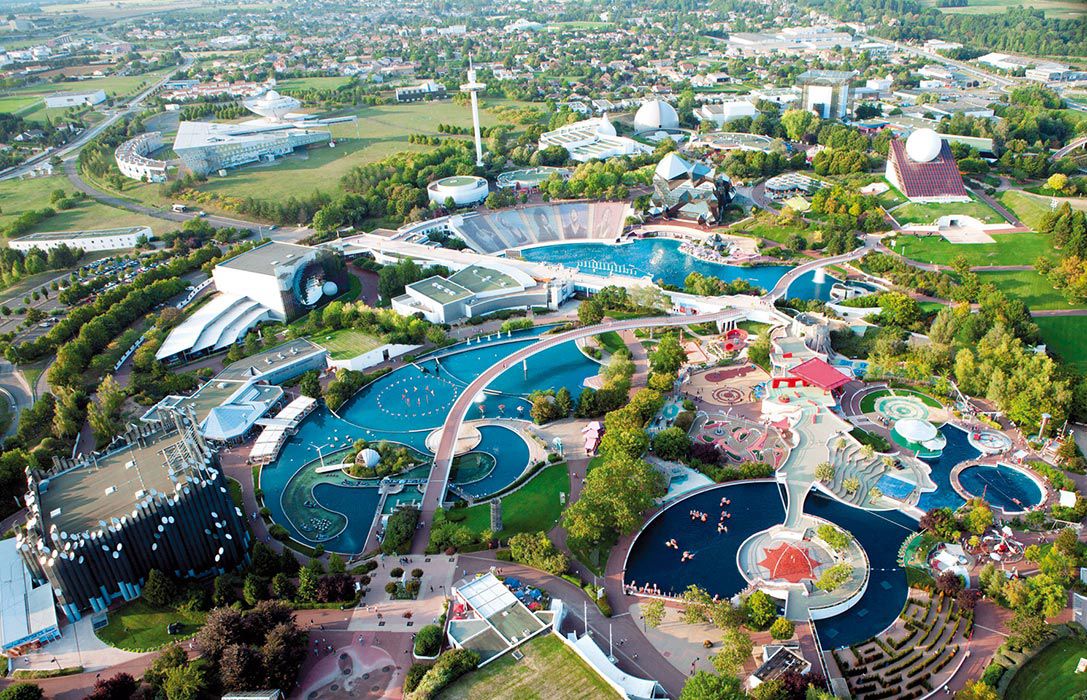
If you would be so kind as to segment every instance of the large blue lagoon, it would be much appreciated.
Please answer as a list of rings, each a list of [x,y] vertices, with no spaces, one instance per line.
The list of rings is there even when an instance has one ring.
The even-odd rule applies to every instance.
[[[612,272],[636,276],[647,276],[681,288],[687,276],[693,271],[727,281],[742,279],[769,291],[791,267],[779,265],[745,267],[705,261],[680,251],[681,241],[667,238],[648,238],[621,244],[599,243],[570,243],[532,247],[521,251],[522,258],[531,261],[561,264],[590,274],[607,275]],[[787,297],[828,300],[831,286],[837,281],[828,275],[823,283],[815,283],[813,271],[800,277],[789,286]]]
[[[1021,512],[1040,504],[1044,498],[1044,493],[1037,483],[1029,475],[1014,467],[1001,464],[996,466],[978,465],[965,468],[958,475],[959,483],[969,493],[978,497],[982,497],[991,504],[1002,509],[1007,513]]]
[[[362,550],[379,501],[377,481],[352,479],[339,472],[317,475],[314,470],[322,462],[337,463],[355,440],[387,440],[404,444],[426,454],[425,437],[440,426],[456,398],[485,368],[531,343],[544,329],[538,329],[456,345],[402,367],[365,387],[335,415],[322,406],[306,419],[284,447],[278,459],[261,469],[260,485],[274,521],[284,526],[297,541],[323,544],[326,550],[352,554]],[[551,348],[510,369],[495,379],[485,392],[485,400],[470,411],[469,418],[527,418],[530,406],[524,397],[535,390],[567,387],[576,398],[586,378],[595,375],[600,368],[570,342]],[[486,477],[463,487],[466,492],[478,497],[497,492],[514,481],[528,465],[529,448],[517,434],[505,427],[482,427],[482,440],[477,450],[494,456],[496,464]],[[422,468],[409,476],[426,477],[428,468]]]

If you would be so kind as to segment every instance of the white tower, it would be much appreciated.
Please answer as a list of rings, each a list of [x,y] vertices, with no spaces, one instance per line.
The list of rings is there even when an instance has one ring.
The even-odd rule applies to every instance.
[[[470,66],[467,73],[468,78],[468,82],[460,86],[460,91],[470,93],[473,119],[474,136],[476,153],[476,165],[480,167],[484,166],[478,105],[478,100],[477,93],[485,89],[486,85],[477,81],[476,76],[476,72],[470,60]]]

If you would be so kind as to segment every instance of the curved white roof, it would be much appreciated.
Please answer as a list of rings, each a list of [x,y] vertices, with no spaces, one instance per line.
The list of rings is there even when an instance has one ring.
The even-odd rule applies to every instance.
[[[634,127],[638,131],[665,129],[675,129],[679,127],[679,117],[675,109],[669,104],[658,99],[654,99],[644,103],[637,111],[634,118]]]
[[[937,437],[938,433],[937,429],[933,424],[926,420],[916,419],[904,419],[897,421],[894,425],[894,430],[907,440],[913,443],[924,443]]]
[[[924,163],[933,161],[940,153],[942,146],[942,140],[939,134],[931,129],[921,129],[912,133],[907,139],[905,147],[908,156],[913,162]]]
[[[381,458],[379,453],[375,450],[371,448],[365,448],[359,453],[358,460],[360,462],[367,468],[375,468],[379,463]]]
[[[261,116],[278,120],[282,119],[292,111],[297,109],[301,104],[296,98],[280,95],[276,90],[271,90],[261,95],[244,101],[244,106],[251,111]]]

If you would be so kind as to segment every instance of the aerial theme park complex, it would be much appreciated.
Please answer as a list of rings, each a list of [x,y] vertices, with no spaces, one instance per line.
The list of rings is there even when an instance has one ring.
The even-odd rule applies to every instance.
[[[622,13],[581,1],[514,3],[495,16],[463,3],[338,5],[125,1],[12,7],[0,53],[0,290],[0,516],[7,534],[0,541],[0,700],[404,699],[693,700],[1087,700],[1087,262],[1087,72],[1082,71],[1082,8],[1051,0],[1040,9],[832,3],[625,3]]]

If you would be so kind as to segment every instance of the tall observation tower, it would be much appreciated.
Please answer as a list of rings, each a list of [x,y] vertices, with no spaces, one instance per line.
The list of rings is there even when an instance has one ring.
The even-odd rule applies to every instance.
[[[486,85],[476,80],[476,72],[470,60],[470,64],[467,74],[468,82],[460,86],[460,91],[470,93],[473,121],[474,135],[476,154],[476,165],[480,167],[484,166],[483,156],[477,94],[486,88]]]

